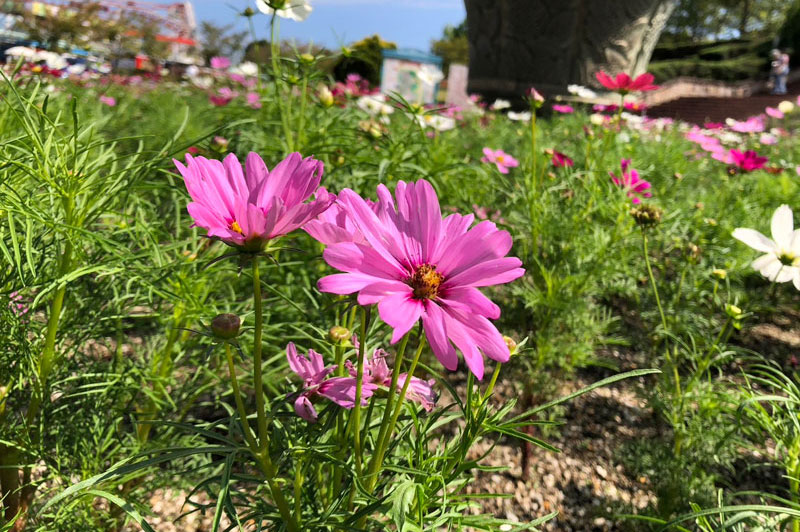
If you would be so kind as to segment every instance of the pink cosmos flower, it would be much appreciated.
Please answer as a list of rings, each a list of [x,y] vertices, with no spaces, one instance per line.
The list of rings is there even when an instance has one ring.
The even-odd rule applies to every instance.
[[[553,111],[564,114],[570,114],[574,112],[574,108],[568,105],[556,104],[555,103],[552,107]]]
[[[387,388],[391,385],[392,373],[385,360],[387,353],[383,350],[376,347],[370,359],[365,357],[363,383],[369,383],[379,387]],[[433,387],[435,379],[425,380],[412,376],[406,395],[406,399],[419,403],[426,411],[431,411],[437,400]],[[396,386],[397,391],[401,390],[407,377],[407,373],[399,374]],[[357,377],[357,367],[349,360],[345,362],[351,376]]]
[[[743,152],[732,148],[729,152],[731,163],[742,171],[749,172],[763,168],[768,160],[768,158],[760,156],[754,151],[750,150]]]
[[[629,112],[635,112],[637,113],[646,110],[647,106],[646,104],[637,102],[624,102],[624,109]]]
[[[103,104],[112,107],[116,106],[117,103],[115,98],[108,96],[103,95],[99,97],[99,101]]]
[[[500,362],[506,362],[510,355],[508,347],[490,320],[500,317],[500,308],[479,291],[479,287],[508,283],[524,274],[520,259],[506,256],[513,243],[508,232],[498,230],[494,223],[485,220],[470,228],[475,216],[452,214],[443,219],[435,191],[427,181],[421,180],[415,183],[398,182],[394,199],[384,184],[378,187],[379,204],[376,211],[352,190],[346,189],[339,194],[338,202],[364,237],[367,243],[343,242],[331,245],[324,251],[324,258],[329,265],[343,272],[319,279],[319,291],[343,295],[357,293],[360,305],[377,304],[380,318],[395,330],[391,342],[396,343],[421,319],[431,349],[443,365],[451,371],[458,367],[457,349],[461,351],[470,370],[481,380],[484,372],[483,354]]]
[[[366,239],[348,215],[345,209],[335,201],[331,206],[316,218],[306,223],[302,228],[313,238],[326,245],[330,245],[342,242],[353,242],[366,245]],[[368,199],[364,200],[377,215],[379,204]],[[323,186],[317,190],[316,196],[325,197],[329,194]],[[329,195],[335,199],[334,194]]]
[[[766,106],[765,111],[767,115],[773,118],[780,119],[784,118],[784,113],[779,110],[779,109],[771,107],[767,107]]]
[[[593,111],[599,113],[608,112],[612,113],[617,111],[620,108],[616,105],[610,104],[611,105],[603,104],[594,104],[593,107]]]
[[[9,305],[8,305],[11,310],[17,317],[21,317],[28,313],[30,309],[24,301],[24,298],[16,291],[14,291],[9,294]]]
[[[652,197],[652,193],[648,191],[652,185],[648,182],[640,178],[637,170],[630,168],[631,163],[631,159],[622,159],[621,164],[621,176],[617,177],[614,173],[609,172],[612,179],[613,183],[625,189],[627,195],[631,200],[633,204],[637,204],[641,203],[641,198],[648,198]]]
[[[323,163],[310,157],[303,159],[299,153],[292,153],[270,172],[260,156],[252,152],[247,156],[244,172],[235,154],[229,154],[222,162],[186,154],[186,166],[174,159],[175,165],[183,177],[188,191],[193,201],[187,206],[196,226],[206,229],[209,237],[217,238],[232,246],[251,252],[260,251],[269,240],[286,234],[297,229],[326,210],[336,197],[320,192],[311,203],[303,203],[318,188],[323,172]]]
[[[726,124],[715,122],[708,122],[704,124],[704,128],[709,130],[724,129],[725,125]]]
[[[758,133],[763,132],[766,128],[765,120],[760,116],[749,117],[746,121],[729,120],[731,130],[741,133]]]
[[[309,422],[315,422],[318,416],[311,399],[317,396],[325,397],[343,408],[352,409],[355,404],[357,382],[355,378],[349,377],[342,377],[326,378],[336,369],[336,365],[325,367],[322,356],[313,350],[309,349],[307,357],[299,354],[294,343],[289,342],[286,351],[290,369],[304,380],[303,390],[294,402],[294,408],[297,415]],[[367,400],[378,387],[374,384],[365,380],[362,383],[362,391],[361,404],[366,406]]]
[[[519,162],[512,156],[499,149],[497,150],[493,150],[487,147],[483,148],[484,157],[481,158],[481,162],[486,163],[491,163],[496,165],[499,172],[503,174],[508,174],[510,168],[519,166]]]
[[[238,94],[238,93],[227,87],[224,87],[219,90],[217,94],[213,94],[209,96],[209,100],[212,105],[219,107],[228,105]]]
[[[551,156],[551,161],[554,167],[574,167],[574,162],[571,158],[564,154],[552,149],[548,149],[544,151]]]
[[[759,138],[759,143],[766,145],[773,145],[778,143],[778,138],[774,135],[766,133],[762,133]]]
[[[254,109],[261,109],[262,105],[259,94],[255,92],[250,92],[246,95],[246,99],[249,106]]]
[[[228,69],[231,65],[231,61],[229,58],[221,56],[211,57],[210,64],[212,68],[221,70]]]
[[[654,76],[649,73],[644,73],[633,79],[627,73],[620,73],[613,79],[610,75],[603,71],[596,72],[596,79],[606,88],[624,95],[630,92],[641,91],[651,91],[660,88],[653,84]]]
[[[544,96],[535,89],[535,87],[530,87],[527,92],[527,96],[535,103],[536,107],[540,107],[544,102]]]

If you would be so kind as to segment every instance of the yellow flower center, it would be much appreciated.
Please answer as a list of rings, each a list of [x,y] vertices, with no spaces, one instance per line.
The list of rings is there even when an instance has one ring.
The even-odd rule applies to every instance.
[[[800,267],[800,257],[796,256],[793,252],[782,252],[778,257],[779,261],[785,266]]]
[[[437,297],[439,288],[441,284],[444,280],[444,276],[436,271],[436,265],[425,264],[418,267],[412,276],[408,279],[407,283],[412,287],[414,299],[433,299]]]
[[[243,234],[243,231],[240,225],[235,221],[234,220],[231,224],[231,230],[232,230],[240,234]]]
[[[499,163],[503,163],[504,161],[504,157],[501,155],[497,155],[496,157],[496,161]]]

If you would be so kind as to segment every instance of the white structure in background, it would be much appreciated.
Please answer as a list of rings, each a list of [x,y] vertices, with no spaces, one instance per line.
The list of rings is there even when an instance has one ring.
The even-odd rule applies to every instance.
[[[468,67],[460,64],[451,64],[449,70],[447,85],[446,104],[467,108],[473,103],[469,100],[467,89],[468,83]]]
[[[439,84],[443,77],[441,70],[442,59],[437,56],[416,50],[404,49],[383,51],[383,63],[381,77],[381,90],[383,94],[397,93],[410,103],[415,104],[428,104],[435,103]]]

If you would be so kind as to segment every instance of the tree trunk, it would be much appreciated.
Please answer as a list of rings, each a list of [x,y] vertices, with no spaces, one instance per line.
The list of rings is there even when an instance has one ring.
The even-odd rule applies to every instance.
[[[470,53],[469,90],[491,96],[517,97],[533,86],[546,94],[563,93],[568,84],[595,85],[594,73],[601,69],[613,74],[623,72],[638,74],[645,71],[653,49],[678,0],[465,0]]]

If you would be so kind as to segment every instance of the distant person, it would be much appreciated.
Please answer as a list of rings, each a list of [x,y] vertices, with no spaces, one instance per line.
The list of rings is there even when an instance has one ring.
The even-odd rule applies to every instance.
[[[771,53],[772,60],[771,67],[772,94],[783,95],[787,93],[786,85],[789,72],[789,64],[790,58],[788,54],[782,53],[778,49],[774,49]]]

